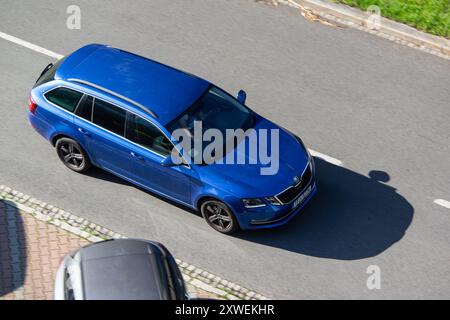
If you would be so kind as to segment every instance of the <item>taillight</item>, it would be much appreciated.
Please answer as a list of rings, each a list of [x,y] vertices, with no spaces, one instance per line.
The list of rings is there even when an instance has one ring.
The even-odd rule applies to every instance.
[[[30,94],[29,103],[29,111],[33,114],[35,114],[35,112],[38,106],[37,105],[33,100]]]

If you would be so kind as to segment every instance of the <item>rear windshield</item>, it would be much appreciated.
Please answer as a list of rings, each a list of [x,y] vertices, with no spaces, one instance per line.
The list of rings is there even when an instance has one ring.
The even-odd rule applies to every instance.
[[[128,255],[124,254],[116,256],[86,260],[82,262],[82,268],[84,288],[84,296],[86,300],[167,300],[169,297],[161,282],[161,279],[158,272],[159,267],[155,258],[147,254],[138,254]]]
[[[47,65],[46,69],[45,67],[44,69],[33,87],[33,88],[43,84],[50,81],[54,80],[55,76],[57,70],[61,64],[65,59],[65,57],[60,59],[56,62],[57,63]]]

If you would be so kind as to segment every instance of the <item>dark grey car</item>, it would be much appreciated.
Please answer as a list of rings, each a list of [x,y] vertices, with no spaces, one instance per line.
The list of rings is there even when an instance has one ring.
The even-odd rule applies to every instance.
[[[167,249],[160,243],[145,240],[131,239],[112,239],[88,245],[65,257],[58,270],[56,278],[54,297],[57,300],[178,300],[188,298],[182,276],[173,257]]]

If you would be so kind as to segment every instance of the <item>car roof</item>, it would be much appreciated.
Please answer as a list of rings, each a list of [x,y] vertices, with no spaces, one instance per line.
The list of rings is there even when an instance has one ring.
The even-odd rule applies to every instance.
[[[113,92],[117,96],[136,102],[127,104],[132,108],[138,108],[142,110],[142,106],[149,109],[149,114],[157,118],[160,123],[164,125],[174,119],[193,104],[205,91],[211,84],[205,80],[163,64],[152,60],[123,50],[100,44],[91,44],[77,50],[68,56],[61,65],[56,73],[56,78],[61,80],[81,82],[85,85],[93,84],[96,89],[103,88],[109,93]]]
[[[116,300],[120,299],[139,300],[139,299],[162,300],[170,299],[163,273],[165,273],[162,263],[162,256],[158,246],[148,241],[129,239],[115,239],[92,244],[82,248],[78,251],[79,255],[83,282],[83,288],[84,298],[90,300]]]

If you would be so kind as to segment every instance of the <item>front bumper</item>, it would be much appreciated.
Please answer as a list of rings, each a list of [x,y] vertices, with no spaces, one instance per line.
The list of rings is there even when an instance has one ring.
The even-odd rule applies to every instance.
[[[317,191],[317,187],[314,178],[305,189],[311,186],[311,190],[309,194],[298,206],[293,209],[291,204],[283,206],[269,206],[253,209],[251,209],[241,213],[237,213],[237,216],[241,229],[248,230],[270,228],[280,226],[285,224],[295,217],[314,195]]]

